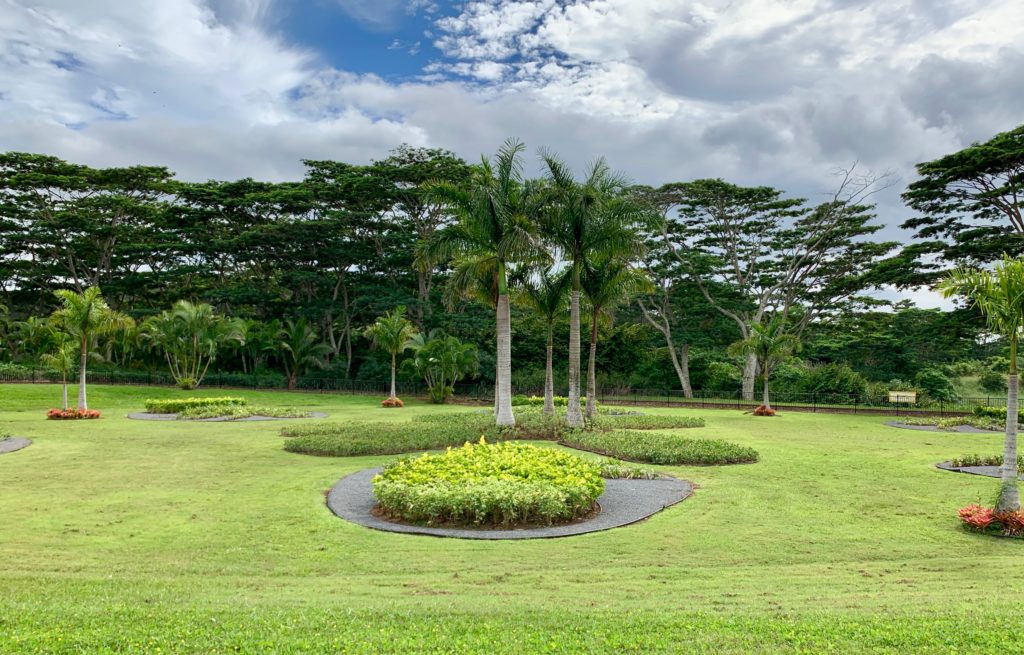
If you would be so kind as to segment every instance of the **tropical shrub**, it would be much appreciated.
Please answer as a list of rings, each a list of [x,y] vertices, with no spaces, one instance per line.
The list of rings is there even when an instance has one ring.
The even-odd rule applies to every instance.
[[[959,510],[959,517],[964,524],[972,528],[980,530],[985,530],[991,525],[994,520],[994,511],[990,508],[983,507],[977,504],[973,504]]]
[[[381,512],[390,518],[418,523],[505,527],[535,523],[551,524],[579,518],[591,511],[605,486],[598,465],[566,452],[519,443],[487,443],[482,437],[477,444],[468,444],[441,454],[429,454],[399,461],[385,468],[373,481],[373,488]]]
[[[845,363],[830,363],[822,365],[815,365],[807,368],[796,384],[799,391],[806,393],[846,395],[865,395],[868,391],[868,384],[865,378]]]
[[[68,420],[91,419],[97,419],[101,418],[101,414],[99,410],[84,409],[80,408],[74,409],[60,409],[54,408],[47,411],[47,419],[54,420]]]
[[[593,428],[607,430],[616,429],[651,430],[680,429],[704,427],[705,423],[704,418],[686,416],[670,415],[622,414],[605,414],[596,418],[592,422]]]
[[[418,335],[409,342],[414,352],[413,357],[404,361],[402,365],[403,370],[424,380],[428,388],[428,396],[432,403],[444,403],[453,395],[455,384],[465,376],[473,374],[478,370],[479,361],[476,345],[466,344],[454,336],[448,336],[433,330],[430,336]]]
[[[401,408],[405,406],[402,400],[396,397],[391,397],[384,399],[381,403],[382,408]]]
[[[973,411],[974,416],[978,417],[989,418],[1005,422],[1007,411],[1007,407],[989,406],[976,406]],[[1018,423],[1024,423],[1024,412],[1018,412]]]
[[[952,459],[951,464],[956,467],[993,466],[1001,466],[1003,462],[1002,455],[983,456],[976,454],[966,455]],[[1024,454],[1018,455],[1018,467],[1024,469]]]
[[[965,527],[981,532],[997,533],[1012,537],[1024,537],[1024,510],[1017,510],[999,511],[976,504],[972,504],[959,510],[958,515]]]
[[[663,465],[718,465],[757,462],[759,454],[754,449],[719,440],[690,439],[671,434],[618,430],[605,432],[574,431],[566,434],[561,441],[569,446],[625,460]]]
[[[145,404],[147,412],[164,414],[179,413],[195,408],[213,406],[244,406],[248,404],[248,399],[237,397],[193,397],[181,399],[146,399]]]
[[[171,374],[179,388],[187,390],[193,389],[201,384],[210,366],[216,359],[218,351],[233,342],[237,343],[243,341],[242,322],[237,319],[230,319],[217,315],[211,305],[206,303],[195,304],[181,299],[172,308],[144,321],[140,328],[140,334],[143,341],[162,353],[168,365]]]
[[[544,397],[534,395],[530,396],[526,396],[522,394],[517,394],[512,397],[512,406],[523,406],[542,407],[544,404]],[[552,397],[553,406],[558,407],[568,407],[568,397],[560,396],[556,395]],[[580,400],[581,406],[586,404],[586,396],[581,396]]]
[[[1005,373],[1002,373],[993,369],[985,369],[979,377],[978,382],[979,386],[985,391],[991,393],[1005,393],[1007,389],[1007,381]]]
[[[915,376],[915,383],[931,400],[943,401],[947,402],[957,400],[958,394],[951,378],[942,370],[936,367],[930,367],[922,370]]]
[[[775,416],[777,412],[773,409],[764,405],[760,405],[753,409],[751,413],[755,416]]]
[[[599,463],[601,477],[608,479],[635,479],[650,480],[659,478],[660,474],[655,470],[637,466],[633,464],[612,459],[603,459]]]
[[[234,420],[257,416],[275,418],[303,418],[309,416],[308,412],[288,407],[273,407],[227,404],[213,404],[190,407],[180,412],[178,418],[195,420],[200,419],[220,418]]]

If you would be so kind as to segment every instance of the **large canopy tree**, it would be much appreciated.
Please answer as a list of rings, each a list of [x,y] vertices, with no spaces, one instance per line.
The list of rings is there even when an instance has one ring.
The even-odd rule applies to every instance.
[[[520,142],[509,139],[499,150],[493,162],[483,158],[468,180],[461,184],[444,181],[433,182],[427,187],[433,198],[447,207],[458,220],[438,231],[422,245],[422,261],[429,262],[459,260],[466,273],[463,279],[478,287],[479,276],[471,273],[482,270],[492,270],[496,297],[496,424],[501,425],[515,425],[515,419],[511,403],[511,322],[509,296],[509,267],[517,262],[533,261],[544,253],[536,234],[536,194],[522,174],[521,154],[526,147]]]
[[[991,272],[964,268],[955,269],[940,283],[939,288],[946,297],[963,296],[983,313],[992,331],[1007,339],[1010,348],[1003,461],[1001,469],[1001,488],[998,503],[999,510],[1016,510],[1020,508],[1018,477],[1017,440],[1019,405],[1018,345],[1024,328],[1024,261],[1005,256]]]
[[[88,287],[79,293],[64,289],[54,292],[62,306],[51,315],[51,319],[56,327],[78,343],[79,359],[79,372],[78,409],[87,409],[87,364],[95,337],[116,332],[134,325],[134,321],[126,315],[110,309],[103,297],[99,287]]]
[[[987,142],[974,144],[959,151],[916,166],[920,178],[910,184],[902,197],[908,206],[920,214],[905,222],[902,227],[917,230],[916,236],[926,241],[911,246],[909,255],[939,255],[944,262],[978,265],[994,261],[1005,253],[1015,256],[1024,255],[1024,124],[1014,129],[997,135]],[[917,263],[917,269],[926,274],[913,281],[926,281],[942,265],[922,256]]]

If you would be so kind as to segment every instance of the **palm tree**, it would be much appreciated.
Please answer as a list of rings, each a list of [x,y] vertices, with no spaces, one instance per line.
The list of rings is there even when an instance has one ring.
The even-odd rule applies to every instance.
[[[408,342],[414,351],[414,356],[402,362],[404,369],[424,379],[431,402],[444,404],[453,394],[455,385],[463,376],[476,373],[478,362],[476,345],[464,343],[456,337],[447,335],[436,329],[426,335],[419,333]]]
[[[508,274],[510,265],[520,261],[536,259],[543,253],[535,234],[536,195],[531,184],[524,180],[520,159],[525,146],[516,140],[507,140],[499,150],[492,164],[484,157],[464,184],[457,185],[447,182],[434,182],[427,185],[427,190],[434,200],[447,206],[457,218],[457,222],[440,230],[422,246],[420,256],[424,261],[433,263],[458,259],[466,274],[453,276],[451,283],[456,288],[461,281],[477,287],[479,277],[469,273],[492,269],[496,301],[496,424],[501,425],[515,425],[511,401],[511,325]]]
[[[228,319],[216,315],[212,306],[205,303],[195,304],[181,299],[169,310],[148,319],[144,322],[141,329],[142,339],[163,352],[171,373],[180,388],[193,389],[201,384],[212,362],[216,360],[218,351],[227,343],[244,341],[243,325],[238,319]]]
[[[589,262],[584,266],[580,281],[582,290],[589,304],[591,311],[591,329],[587,379],[587,396],[585,412],[586,419],[592,420],[596,413],[596,359],[599,322],[603,319],[610,321],[617,306],[629,302],[640,293],[651,290],[652,286],[645,273],[631,266],[628,262],[617,259],[597,259]]]
[[[58,290],[54,292],[62,306],[52,314],[51,319],[57,327],[71,337],[78,341],[79,357],[79,372],[78,409],[87,409],[86,376],[87,362],[92,341],[95,337],[116,332],[134,325],[134,321],[127,315],[111,310],[103,298],[99,287],[90,287],[79,293],[69,290]]]
[[[1019,378],[1017,360],[1018,344],[1024,325],[1024,261],[1005,256],[992,272],[960,268],[953,271],[940,283],[939,288],[945,297],[964,296],[985,315],[989,328],[1008,340],[1010,349],[1003,461],[1001,469],[1001,487],[997,509],[1004,511],[1013,511],[1020,508],[1018,477],[1017,443]]]
[[[770,410],[769,387],[769,379],[780,364],[800,349],[800,343],[797,337],[784,331],[784,322],[780,317],[776,317],[766,324],[752,324],[750,336],[746,339],[733,343],[728,350],[731,356],[753,357],[757,363],[763,382],[763,395],[762,404],[765,410]]]
[[[55,370],[61,375],[62,389],[62,410],[68,410],[68,377],[74,370],[78,356],[76,344],[65,333],[60,333],[54,352],[41,354],[41,363]]]
[[[543,231],[548,240],[560,250],[561,258],[569,264],[571,277],[568,394],[567,422],[572,427],[582,427],[583,415],[580,406],[580,302],[582,271],[587,262],[599,257],[632,259],[642,254],[645,245],[637,229],[654,218],[649,208],[627,193],[627,180],[611,171],[602,159],[593,164],[583,182],[577,182],[566,165],[554,155],[544,154],[542,158],[548,171],[549,199],[543,217]]]
[[[396,395],[396,380],[397,356],[410,347],[410,341],[416,333],[415,327],[405,316],[405,306],[398,306],[377,319],[374,324],[364,330],[364,335],[377,347],[386,351],[391,356],[391,382],[389,399],[394,399]]]
[[[547,333],[544,399],[543,414],[554,415],[553,392],[553,343],[554,321],[565,308],[571,277],[565,273],[555,275],[549,267],[539,271],[533,280],[528,276],[522,283],[520,296],[536,313],[544,319]]]
[[[330,346],[321,341],[315,329],[304,317],[296,321],[288,320],[278,333],[277,347],[284,367],[288,382],[288,390],[296,389],[298,376],[310,368],[325,368],[327,364],[327,357],[331,351]]]

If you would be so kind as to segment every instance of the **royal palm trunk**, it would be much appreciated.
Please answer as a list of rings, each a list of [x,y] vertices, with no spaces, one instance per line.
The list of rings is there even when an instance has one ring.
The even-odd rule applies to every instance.
[[[597,322],[598,318],[596,310],[592,317],[590,345],[587,373],[587,390],[585,414],[587,419],[593,419],[596,413],[596,370],[597,328]]]
[[[570,300],[569,361],[568,384],[568,404],[566,418],[568,425],[575,428],[582,427],[584,421],[580,406],[580,322],[580,295],[578,277],[578,273],[574,273],[574,282]]]
[[[87,409],[86,376],[86,370],[88,355],[88,337],[83,334],[81,343],[79,381],[78,398],[78,408]]]
[[[1018,399],[1019,377],[1016,364],[1017,354],[1017,345],[1014,340],[1011,344],[1011,365],[1008,377],[1007,410],[1005,429],[1003,464],[1001,468],[1001,488],[997,510],[1016,510],[1020,508],[1020,501],[1018,484],[1017,447],[1018,413]]]
[[[550,416],[554,414],[553,389],[553,324],[549,323],[547,333],[546,359],[545,378],[544,400],[543,413]]]
[[[515,420],[511,403],[511,338],[509,298],[506,292],[498,295],[497,310],[497,372],[498,376],[496,381],[497,403],[497,412],[496,421],[497,425],[514,426]]]
[[[390,398],[396,398],[396,354],[392,352],[391,363],[391,377],[390,394]]]
[[[770,410],[769,391],[769,381],[767,375],[765,375],[763,381],[763,398],[762,403],[765,408]]]

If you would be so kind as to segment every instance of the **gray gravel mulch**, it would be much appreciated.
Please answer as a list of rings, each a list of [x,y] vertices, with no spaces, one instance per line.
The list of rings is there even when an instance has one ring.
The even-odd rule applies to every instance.
[[[372,468],[362,470],[342,478],[328,492],[326,503],[330,510],[339,517],[369,528],[390,532],[470,539],[501,540],[564,537],[606,530],[628,525],[643,520],[691,496],[694,488],[691,483],[669,477],[652,480],[605,479],[605,490],[598,500],[600,511],[595,517],[574,523],[544,527],[513,529],[484,529],[427,527],[392,522],[376,516],[371,512],[377,501],[372,490],[372,477],[382,469]]]
[[[954,430],[940,430],[936,425],[911,425],[894,421],[890,421],[885,424],[891,427],[904,429],[935,432],[949,432],[953,431],[962,433],[979,434],[1000,434],[1002,431],[997,431],[981,429],[973,426],[965,425],[955,426]]]
[[[198,419],[182,419],[183,421],[196,422],[238,422],[261,421],[288,420],[294,420],[304,418],[327,418],[329,414],[322,412],[309,412],[309,415],[304,417],[281,417],[253,416],[244,418],[234,419],[227,417],[218,417]],[[129,419],[157,421],[173,421],[178,420],[178,414],[166,414],[142,412],[134,412],[127,415]]]
[[[23,449],[32,443],[32,440],[18,437],[8,437],[10,438],[0,439],[0,454],[4,454],[14,452]]]
[[[936,467],[942,470],[997,478],[1001,478],[1001,467],[997,466],[964,466],[958,467],[953,465],[951,461],[946,461],[936,465]],[[1024,473],[1019,477],[1024,481]]]

